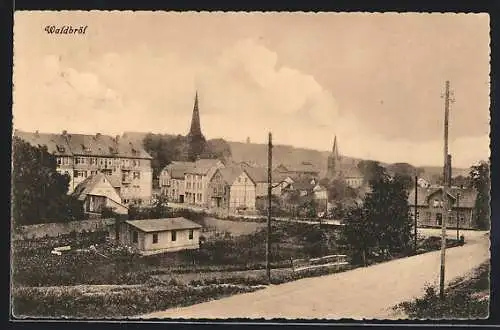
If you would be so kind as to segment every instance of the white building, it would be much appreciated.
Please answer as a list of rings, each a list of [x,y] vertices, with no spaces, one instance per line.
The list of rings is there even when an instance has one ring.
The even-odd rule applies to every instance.
[[[184,250],[198,249],[200,245],[199,239],[202,226],[190,220],[180,217],[176,218],[155,219],[141,220],[130,220],[123,223],[120,229],[120,243],[133,246],[143,255],[147,255]]]
[[[57,171],[70,177],[68,194],[72,193],[75,188],[88,177],[101,173],[105,174],[110,182],[120,195],[124,204],[147,204],[151,201],[152,193],[152,178],[151,157],[140,144],[118,136],[114,137],[98,133],[95,135],[71,134],[64,130],[61,134],[23,132],[16,130],[14,134],[34,146],[46,146],[49,152],[55,156],[57,161]]]
[[[217,170],[224,167],[224,165],[220,160],[212,159],[200,159],[195,161],[193,165],[186,170],[185,175],[185,193],[184,202],[193,205],[202,206],[208,206],[209,202],[207,194],[208,185],[212,177]]]

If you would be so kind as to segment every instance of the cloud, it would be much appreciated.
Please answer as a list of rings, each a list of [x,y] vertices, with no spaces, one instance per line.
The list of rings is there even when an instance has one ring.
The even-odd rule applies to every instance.
[[[156,48],[143,47],[121,53],[108,53],[84,63],[73,63],[52,55],[30,62],[19,60],[15,63],[14,90],[14,125],[22,129],[46,131],[66,130],[93,133],[98,132],[116,134],[126,131],[147,131],[178,134],[185,134],[189,128],[195,90],[199,91],[202,128],[208,138],[222,137],[231,140],[244,141],[247,137],[256,142],[265,142],[269,131],[273,132],[275,143],[326,150],[330,150],[334,134],[339,136],[341,152],[348,155],[391,162],[406,161],[419,165],[441,163],[442,147],[439,141],[418,144],[400,140],[387,140],[377,135],[365,133],[361,130],[357,118],[352,115],[339,113],[339,106],[334,96],[337,91],[324,89],[314,77],[293,67],[278,66],[278,55],[253,39],[244,39],[222,50],[215,56],[194,57],[169,51],[159,54]],[[452,150],[457,150],[455,164],[470,164],[489,152],[488,137],[475,138],[463,138],[452,143]]]

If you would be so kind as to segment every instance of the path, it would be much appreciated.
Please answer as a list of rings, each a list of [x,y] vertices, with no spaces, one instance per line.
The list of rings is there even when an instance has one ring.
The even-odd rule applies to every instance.
[[[143,316],[141,318],[265,318],[302,318],[306,319],[317,318],[337,319],[341,318],[370,319],[397,318],[390,308],[403,301],[407,301],[423,295],[425,283],[437,284],[439,277],[440,251],[429,253],[392,261],[365,268],[360,268],[342,273],[313,278],[309,278],[270,287],[256,292],[237,295],[222,299],[183,308],[172,309]],[[489,258],[489,239],[484,233],[476,232],[464,246],[448,249],[446,261],[446,283],[471,271]]]

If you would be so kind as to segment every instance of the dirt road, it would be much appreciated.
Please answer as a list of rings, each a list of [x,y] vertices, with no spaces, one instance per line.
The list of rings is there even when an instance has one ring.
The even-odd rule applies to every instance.
[[[437,284],[439,280],[440,251],[416,256],[384,263],[365,268],[360,268],[350,271],[321,277],[309,278],[267,288],[253,293],[243,294],[183,308],[173,309],[144,316],[140,318],[204,318],[208,319],[221,318],[300,318],[309,319],[313,318],[334,319],[344,318],[367,319],[398,318],[392,311],[391,307],[403,301],[410,300],[423,294],[425,283]],[[490,257],[489,248],[489,238],[484,233],[476,232],[468,241],[466,245],[447,250],[446,267],[446,284],[458,277],[465,275]]]

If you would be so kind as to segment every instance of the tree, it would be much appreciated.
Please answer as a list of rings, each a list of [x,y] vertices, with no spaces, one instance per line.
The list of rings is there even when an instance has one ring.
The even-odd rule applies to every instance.
[[[201,158],[215,158],[225,160],[231,157],[231,150],[229,145],[224,139],[216,139],[206,142],[203,137],[191,136],[189,140],[186,136],[178,135],[158,134],[148,133],[143,140],[144,149],[152,156],[153,177],[157,179],[162,169],[173,161],[194,161],[198,156]],[[192,143],[191,150],[189,144]],[[201,144],[205,146],[200,147]]]
[[[153,178],[157,178],[162,169],[173,161],[186,161],[187,159],[186,155],[187,151],[187,141],[185,137],[181,135],[170,135],[156,134],[148,133],[143,141],[144,148],[152,157]]]
[[[348,187],[347,186],[343,180],[335,179],[328,183],[327,188],[328,195],[328,199],[332,201],[340,201],[346,198],[347,196],[348,191]]]
[[[344,221],[344,225],[341,230],[341,236],[340,234],[339,244],[345,246],[349,252],[352,264],[360,264],[367,265],[367,261],[377,244],[376,235],[374,235],[375,229],[375,224],[369,220],[369,218],[365,213],[365,209],[362,207],[356,207],[348,210]]]
[[[326,253],[328,248],[327,243],[327,238],[323,230],[315,226],[310,226],[304,236],[305,245],[304,243],[304,249],[307,254],[312,257],[318,257],[322,256]]]
[[[462,187],[469,187],[471,186],[471,182],[469,177],[466,177],[462,175],[458,175],[458,176],[452,178],[452,184],[453,186]]]
[[[382,166],[381,166],[379,162],[375,161],[367,160],[363,160],[358,163],[358,168],[364,176],[364,182],[372,185],[372,182],[381,180],[387,178],[388,176],[386,169]]]
[[[353,208],[348,211],[345,220],[345,225],[342,229],[342,241],[348,248],[354,261],[366,264],[366,260],[372,256],[379,255],[390,257],[392,253],[402,252],[411,246],[412,230],[412,221],[409,216],[408,195],[403,182],[400,177],[392,178],[383,175],[377,180],[371,180],[372,189],[365,197],[362,205]]]
[[[415,185],[414,176],[412,176],[405,174],[395,174],[395,179],[401,182],[403,186],[406,190],[414,189]]]
[[[475,219],[476,225],[481,229],[490,229],[490,187],[491,183],[490,178],[490,170],[489,165],[486,161],[482,161],[477,164],[471,167],[469,175],[471,186],[476,190],[478,194],[476,200],[474,209]]]
[[[405,182],[399,177],[393,178],[387,178],[373,182],[372,191],[366,196],[363,204],[369,221],[375,224],[378,243],[381,252],[384,256],[388,256],[393,253],[403,251],[411,246],[412,232],[412,221],[409,215],[408,194],[405,186]]]
[[[220,139],[212,139],[207,142],[207,149],[204,155],[204,157],[206,153],[206,158],[214,158],[222,160],[222,161],[226,161],[230,159],[232,155],[230,145],[223,139],[218,138]]]
[[[48,152],[46,147],[35,147],[15,136],[13,141],[12,200],[12,208],[14,223],[17,225],[26,225],[50,221],[73,220],[81,220],[83,217],[83,204],[71,196],[67,195],[69,183],[69,177],[58,173],[56,169],[57,165],[55,157]]]
[[[406,176],[413,177],[418,174],[418,172],[417,168],[416,168],[410,164],[406,163],[395,163],[394,164],[390,164],[387,168],[390,173],[394,176],[398,175],[402,176]]]
[[[152,218],[157,219],[162,218],[167,216],[169,210],[167,200],[165,196],[160,195],[154,202],[153,205],[152,214]]]

